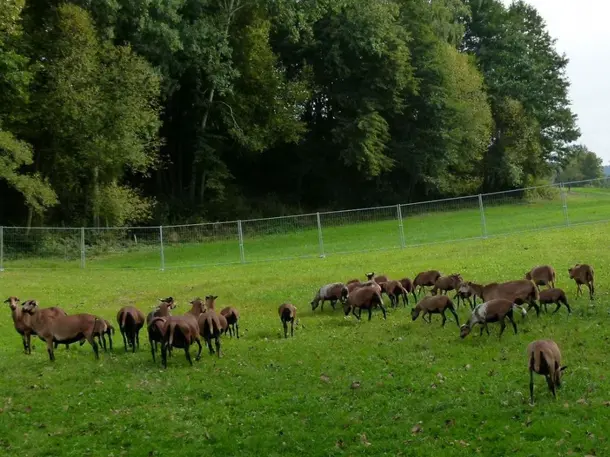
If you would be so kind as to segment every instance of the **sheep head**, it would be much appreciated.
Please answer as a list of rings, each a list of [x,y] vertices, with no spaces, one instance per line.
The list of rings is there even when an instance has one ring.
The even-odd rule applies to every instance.
[[[11,310],[15,310],[17,307],[18,303],[20,303],[20,299],[14,296],[11,296],[5,300],[4,303],[7,303],[11,309]]]
[[[412,308],[411,312],[412,318],[413,321],[417,319],[419,315],[420,311],[420,310],[416,308]]]
[[[463,324],[460,328],[460,338],[464,338],[470,333],[471,329],[468,325],[469,324]]]
[[[372,280],[375,274],[374,272],[369,272],[371,273],[366,273],[365,276],[366,276],[368,280]]]
[[[35,300],[27,300],[22,306],[22,311],[31,314],[35,313],[38,307],[38,302]]]

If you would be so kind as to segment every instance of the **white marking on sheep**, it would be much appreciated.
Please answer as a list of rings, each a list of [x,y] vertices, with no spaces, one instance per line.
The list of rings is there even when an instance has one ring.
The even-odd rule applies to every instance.
[[[329,291],[334,287],[341,284],[342,283],[331,283],[321,287],[318,293],[320,298],[326,298]]]

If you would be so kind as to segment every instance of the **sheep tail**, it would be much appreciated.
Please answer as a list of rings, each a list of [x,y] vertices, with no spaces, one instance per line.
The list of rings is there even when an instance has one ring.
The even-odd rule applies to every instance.
[[[524,318],[527,314],[527,311],[521,305],[513,304],[511,308],[515,311],[521,312],[521,314]]]
[[[127,317],[128,312],[123,312],[121,318],[122,316],[121,323],[121,328],[125,328]]]
[[[379,302],[380,307],[381,306],[384,306],[383,300],[381,294],[377,291],[375,291],[375,293]]]
[[[211,314],[209,314],[206,319],[207,319],[207,323],[209,327],[210,335],[214,335],[216,333],[216,329],[214,327],[214,322],[212,318]]]

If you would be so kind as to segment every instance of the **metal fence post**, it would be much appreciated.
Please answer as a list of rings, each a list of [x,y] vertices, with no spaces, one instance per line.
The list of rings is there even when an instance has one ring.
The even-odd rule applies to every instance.
[[[485,240],[487,237],[487,231],[485,214],[483,201],[482,196],[480,193],[478,196],[481,219],[482,235],[482,236]]]
[[[0,272],[4,271],[4,267],[3,263],[4,259],[4,227],[0,225]]]
[[[325,258],[324,246],[322,228],[321,220],[319,211],[316,213],[317,219],[318,234],[319,246],[319,257],[321,258]]]
[[[238,223],[238,238],[239,242],[240,258],[241,263],[245,263],[244,241],[243,234],[242,225],[242,221],[238,219],[237,225]]]
[[[560,190],[562,202],[562,208],[564,217],[565,225],[568,226],[570,225],[568,213],[567,201],[567,197],[563,183],[560,183]]]
[[[159,226],[160,251],[161,271],[164,271],[165,267],[164,247],[163,236],[163,227]]]
[[[81,227],[81,268],[85,268],[86,255],[85,248],[85,231],[84,227]]]
[[[397,203],[397,216],[399,224],[399,235],[401,246],[401,248],[405,248],[406,246],[405,236],[403,222],[402,214],[401,209],[401,205]]]

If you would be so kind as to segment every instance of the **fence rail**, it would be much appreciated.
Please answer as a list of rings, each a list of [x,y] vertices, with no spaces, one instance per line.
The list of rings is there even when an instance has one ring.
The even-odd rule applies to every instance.
[[[316,257],[364,251],[399,249],[411,246],[489,237],[580,224],[610,221],[610,177],[600,179],[565,183],[425,202],[238,221],[151,227],[70,228],[60,227],[0,227],[0,271],[10,268],[53,268],[71,266],[78,268],[168,268],[254,262],[293,258]]]

